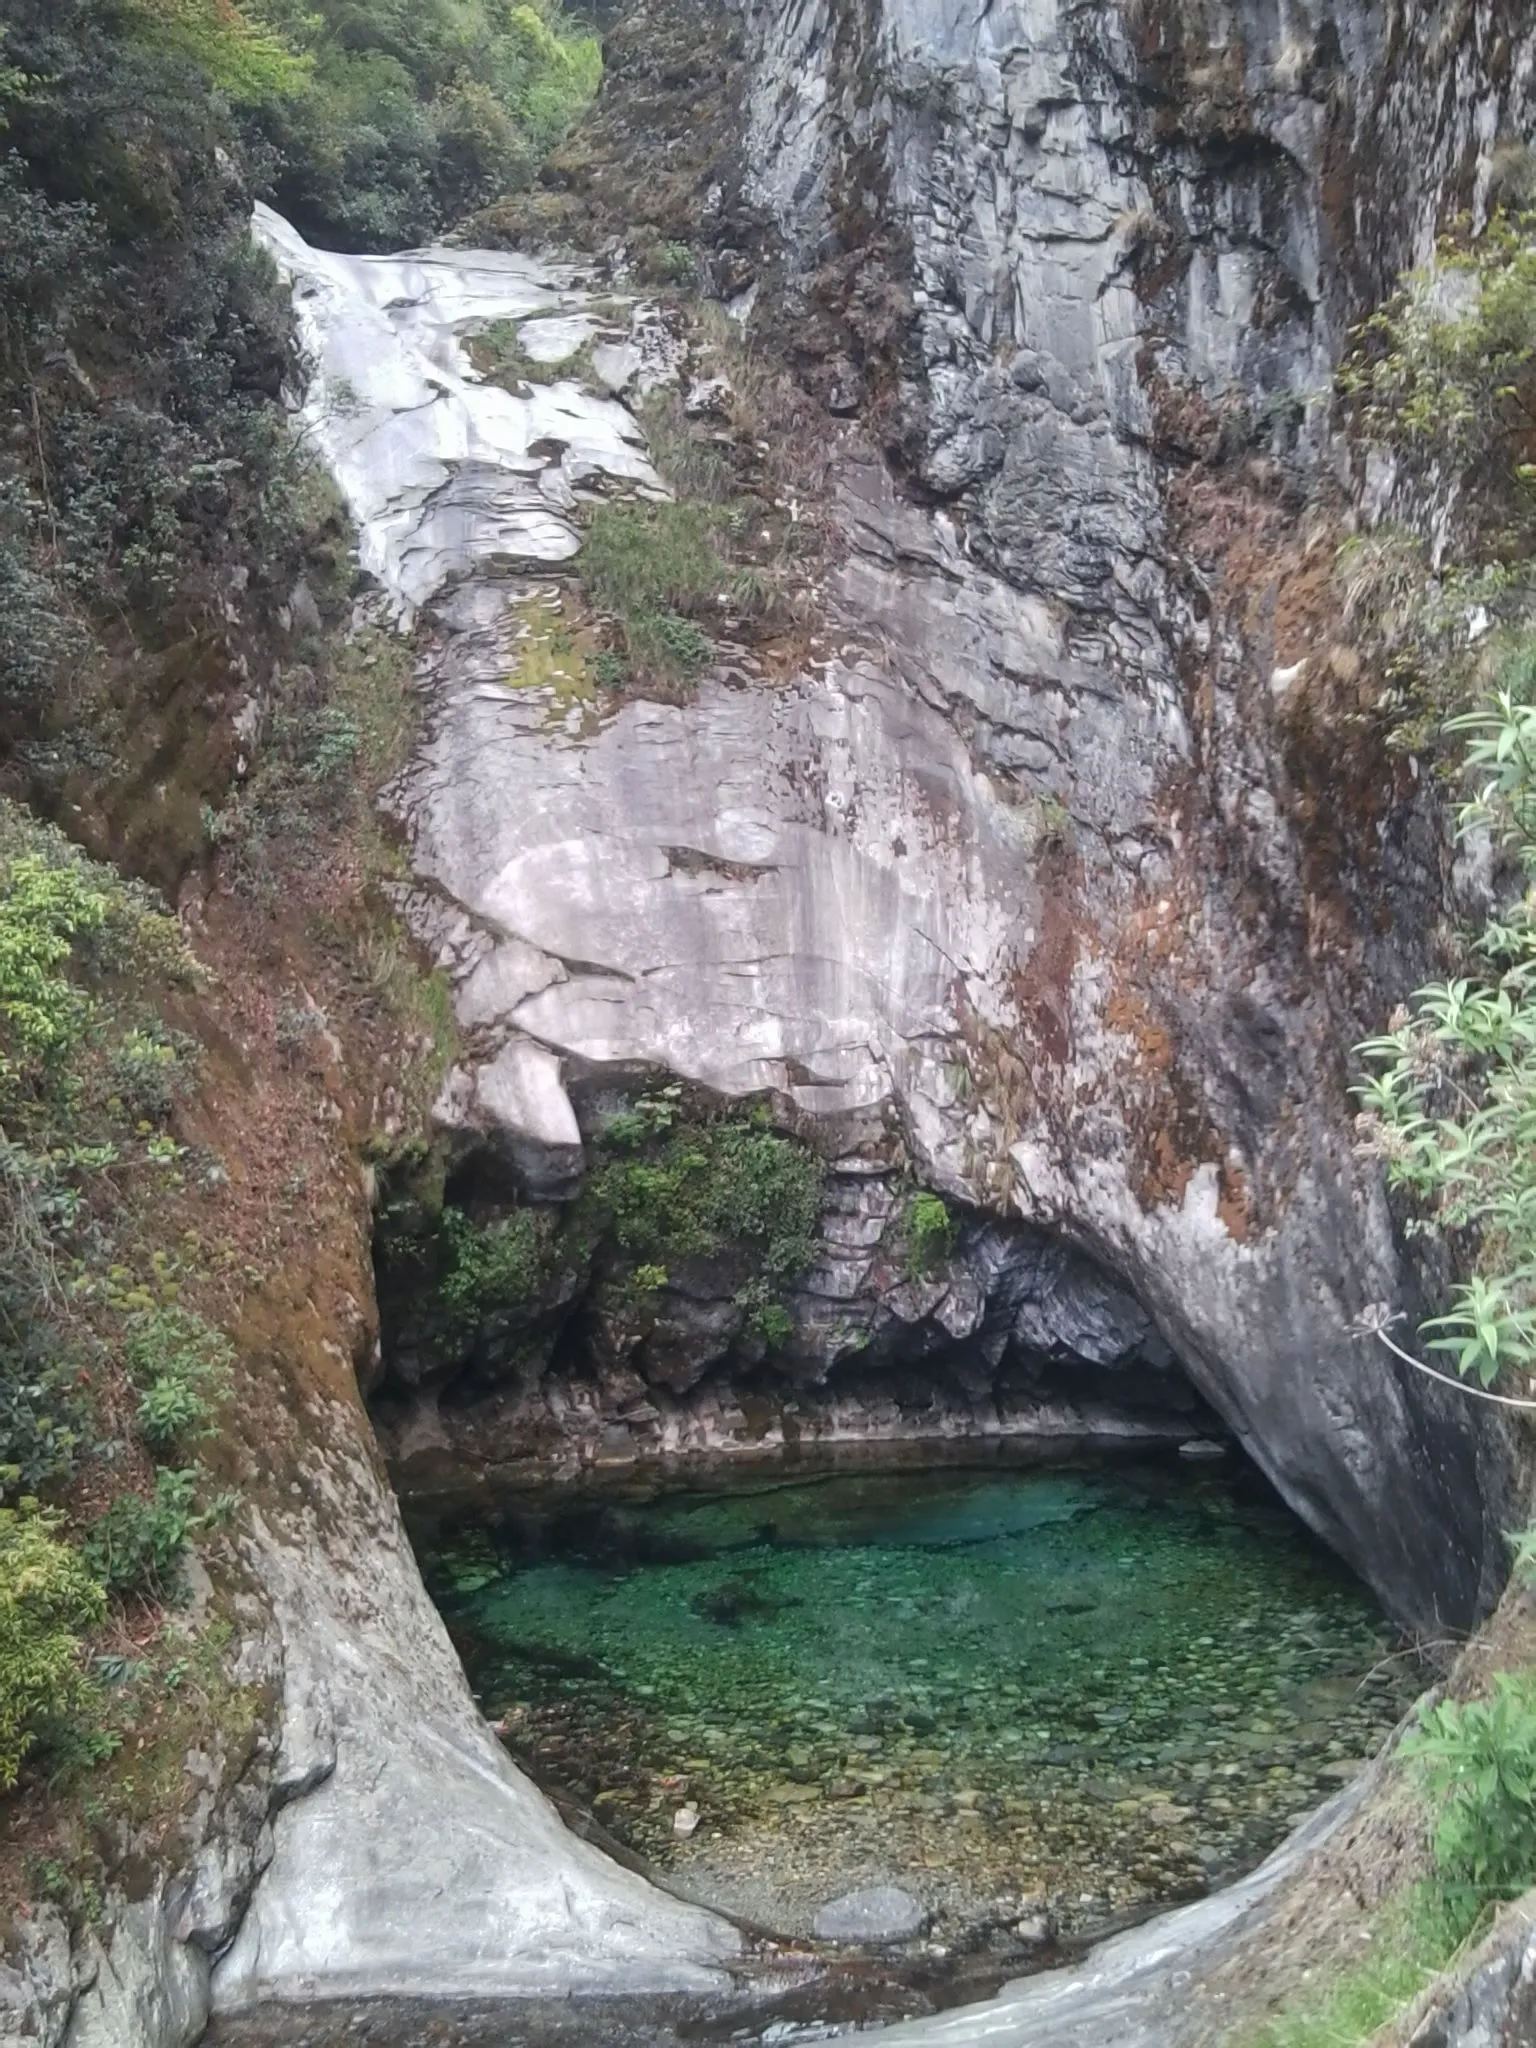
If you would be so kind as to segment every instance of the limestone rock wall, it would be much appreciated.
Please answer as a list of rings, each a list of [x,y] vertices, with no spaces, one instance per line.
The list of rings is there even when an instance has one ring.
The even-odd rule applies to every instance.
[[[1406,766],[1383,751],[1328,568],[1354,507],[1348,452],[1333,438],[1329,378],[1349,321],[1454,196],[1485,194],[1493,144],[1521,126],[1530,90],[1530,30],[1505,7],[1375,10],[1244,5],[808,4],[748,8],[743,191],[779,237],[752,316],[850,424],[833,462],[846,547],[815,658],[771,688],[736,649],[687,703],[553,709],[515,687],[517,623],[492,588],[469,586],[440,608],[432,731],[399,799],[421,881],[417,921],[451,963],[486,1062],[462,1082],[511,1143],[556,1176],[579,1172],[570,1076],[668,1071],[730,1095],[769,1090],[791,1116],[838,1120],[841,1143],[898,1144],[932,1186],[1082,1245],[1137,1295],[1195,1382],[1291,1500],[1408,1618],[1463,1621],[1497,1575],[1501,1451],[1457,1402],[1403,1375],[1351,1326],[1367,1308],[1415,1307],[1377,1175],[1352,1154],[1347,1051],[1428,969],[1444,899],[1444,835]]]

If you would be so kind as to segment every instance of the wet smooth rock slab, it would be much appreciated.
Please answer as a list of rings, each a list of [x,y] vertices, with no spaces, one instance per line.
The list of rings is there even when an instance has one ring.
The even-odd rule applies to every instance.
[[[580,546],[573,508],[579,491],[601,478],[657,497],[665,495],[632,415],[616,401],[567,380],[509,391],[478,377],[463,346],[464,338],[499,321],[529,320],[528,355],[558,364],[596,330],[580,310],[588,299],[573,271],[513,254],[425,249],[394,257],[355,256],[316,250],[271,208],[256,207],[253,231],[291,285],[309,377],[303,408],[305,421],[359,528],[362,566],[389,591],[402,615],[413,614],[454,578],[496,563],[533,566],[568,561]]]

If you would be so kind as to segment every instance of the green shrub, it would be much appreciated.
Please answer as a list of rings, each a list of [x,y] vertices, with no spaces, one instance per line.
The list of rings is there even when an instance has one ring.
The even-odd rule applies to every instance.
[[[716,508],[675,503],[643,504],[615,503],[594,508],[587,527],[581,559],[582,574],[597,605],[623,618],[668,610],[686,613],[691,607],[711,605],[727,587],[732,573],[717,547],[722,515]]]
[[[30,1304],[12,1273],[0,1285],[0,1498],[30,1495],[69,1478],[88,1428],[90,1408],[83,1389],[83,1360],[53,1323],[29,1313]]]
[[[123,1348],[125,1366],[140,1392],[137,1422],[141,1436],[156,1453],[206,1433],[219,1405],[228,1397],[234,1354],[228,1339],[196,1312],[180,1305],[168,1305],[137,1313],[128,1320]]]
[[[311,75],[303,91],[270,100],[255,111],[254,124],[273,159],[274,201],[315,238],[350,247],[397,247],[428,238],[459,216],[531,181],[536,168],[595,93],[602,68],[597,40],[550,4],[511,4],[498,0],[264,0],[263,12],[308,61]]]
[[[1536,1881],[1536,1678],[1503,1673],[1495,1675],[1491,1697],[1462,1703],[1447,1701],[1421,1711],[1419,1728],[1404,1738],[1400,1753],[1417,1766],[1430,1793],[1441,1803],[1434,1838],[1435,1863],[1447,1896],[1456,1906],[1470,1909],[1518,1895]]]
[[[1529,891],[1505,916],[1491,920],[1475,942],[1486,972],[1418,990],[1408,1022],[1359,1048],[1376,1071],[1359,1088],[1366,1138],[1386,1162],[1389,1182],[1412,1193],[1424,1207],[1416,1227],[1469,1232],[1482,1249],[1482,1270],[1453,1290],[1451,1309],[1425,1326],[1431,1347],[1448,1355],[1458,1372],[1490,1385],[1504,1370],[1536,1370],[1536,1149],[1529,1140],[1536,1113],[1536,902]],[[1522,645],[1506,659],[1498,688],[1484,708],[1452,721],[1452,729],[1469,736],[1467,766],[1478,788],[1460,816],[1460,833],[1489,829],[1518,856],[1529,876],[1536,875],[1536,641]]]
[[[1339,376],[1343,391],[1362,402],[1367,424],[1379,437],[1427,444],[1463,458],[1486,449],[1506,426],[1523,435],[1529,426],[1522,388],[1536,360],[1536,214],[1495,213],[1478,236],[1469,235],[1465,223],[1439,240],[1433,261],[1405,275],[1395,296],[1359,330],[1357,349]]]
[[[716,615],[721,596],[741,601],[750,595],[748,579],[728,562],[719,545],[727,517],[717,506],[671,504],[605,504],[592,511],[579,564],[593,604],[616,619],[624,635],[628,663],[667,677],[686,681],[707,665],[713,650],[712,641],[689,614]]]
[[[108,1592],[118,1596],[139,1595],[171,1600],[179,1596],[183,1562],[190,1539],[205,1520],[194,1511],[198,1474],[193,1468],[161,1469],[156,1473],[154,1494],[149,1500],[132,1493],[120,1494],[87,1530],[81,1547],[87,1564]]]
[[[952,1253],[955,1241],[955,1223],[944,1200],[932,1191],[919,1190],[909,1197],[904,1209],[902,1221],[906,1269],[913,1278],[930,1278]]]
[[[235,0],[119,0],[136,38],[196,65],[230,100],[258,103],[296,93],[307,81],[311,67],[276,34],[236,6]]]
[[[441,1228],[453,1262],[441,1286],[442,1301],[455,1332],[466,1335],[490,1315],[527,1306],[537,1299],[544,1272],[544,1231],[535,1212],[518,1208],[490,1223],[479,1224],[457,1207],[444,1207]]]
[[[640,665],[663,675],[689,681],[707,668],[714,653],[714,644],[707,635],[690,621],[673,612],[637,612],[626,621],[626,637],[632,658]]]
[[[75,1047],[92,1017],[89,998],[62,971],[80,934],[100,929],[106,920],[108,900],[81,862],[65,861],[54,864],[31,852],[12,857],[0,871],[0,1102],[28,1073],[56,1069]]]
[[[30,1750],[49,1727],[80,1706],[89,1688],[81,1660],[82,1636],[102,1619],[106,1607],[102,1587],[89,1573],[79,1553],[59,1537],[59,1519],[24,1505],[20,1510],[0,1509],[0,1790],[13,1785]]]
[[[615,1118],[604,1133],[604,1149],[611,1152],[592,1177],[591,1197],[607,1215],[618,1246],[641,1263],[665,1268],[689,1257],[714,1255],[738,1245],[750,1256],[757,1274],[770,1283],[783,1283],[800,1275],[814,1260],[823,1174],[821,1161],[804,1147],[753,1123],[731,1120],[675,1126],[641,1154],[612,1156]],[[616,1142],[627,1147],[645,1143],[645,1135],[623,1123]]]
[[[130,1028],[108,1055],[108,1082],[122,1102],[124,1114],[135,1122],[163,1123],[190,1082],[187,1054],[192,1050],[191,1042],[153,1024]]]

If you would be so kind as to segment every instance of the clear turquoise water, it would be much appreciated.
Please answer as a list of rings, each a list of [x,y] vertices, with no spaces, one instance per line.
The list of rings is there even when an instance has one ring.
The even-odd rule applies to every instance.
[[[841,1472],[628,1500],[569,1494],[504,1502],[495,1515],[416,1532],[429,1579],[487,1711],[538,1777],[591,1809],[618,1838],[710,1898],[785,1928],[805,1923],[817,1900],[859,1881],[904,1881],[955,1927],[1045,1905],[1064,1927],[1195,1891],[1252,1863],[1377,1745],[1417,1687],[1367,1593],[1256,1485],[1222,1469],[1104,1459],[1070,1466],[883,1474]],[[696,1808],[697,1829],[680,1836],[675,1815]]]

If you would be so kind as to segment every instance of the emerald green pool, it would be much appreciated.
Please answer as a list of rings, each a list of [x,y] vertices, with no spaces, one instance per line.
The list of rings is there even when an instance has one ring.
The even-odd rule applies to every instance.
[[[621,1495],[570,1491],[501,1501],[495,1513],[415,1529],[427,1576],[485,1709],[519,1759],[688,1892],[785,1932],[804,1932],[818,1904],[858,1886],[897,1883],[934,1911],[939,1938],[972,1940],[1047,1916],[1065,1932],[1196,1891],[1250,1866],[1379,1744],[1419,1685],[1370,1597],[1251,1476],[1227,1466],[1101,1457],[1076,1462],[875,1473],[841,1470]]]

